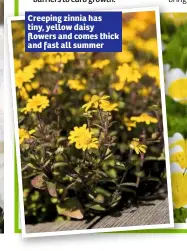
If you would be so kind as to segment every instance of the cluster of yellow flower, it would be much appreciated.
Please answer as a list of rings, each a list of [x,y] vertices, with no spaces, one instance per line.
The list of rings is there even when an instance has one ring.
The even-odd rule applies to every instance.
[[[103,96],[93,95],[89,101],[89,102],[84,105],[83,104],[83,108],[84,108],[86,112],[90,109],[98,109],[98,108],[106,112],[117,111],[117,107],[118,105],[117,103],[113,103],[113,104],[108,101],[109,96]]]
[[[158,123],[158,119],[146,113],[143,113],[138,116],[132,116],[130,119],[125,116],[124,118],[124,122],[127,127],[128,131],[131,131],[133,127],[134,128],[135,128],[137,123],[144,123],[148,125],[152,123]]]

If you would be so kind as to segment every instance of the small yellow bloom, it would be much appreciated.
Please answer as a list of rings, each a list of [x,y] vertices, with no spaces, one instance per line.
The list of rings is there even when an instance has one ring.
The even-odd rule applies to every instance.
[[[77,90],[77,91],[84,90],[86,87],[86,83],[87,82],[76,79],[69,79],[67,83],[70,89]]]
[[[75,59],[75,56],[73,52],[63,52],[59,53],[48,53],[43,54],[45,58],[47,54],[46,63],[56,65],[65,64]]]
[[[26,87],[22,87],[18,90],[20,91],[18,92],[21,98],[25,100],[27,100],[29,97],[28,93],[25,88]]]
[[[152,38],[146,41],[145,42],[144,49],[145,51],[150,53],[154,55],[156,57],[158,57],[158,47],[157,40],[158,39]]]
[[[23,83],[30,82],[31,80],[34,76],[35,71],[34,70],[32,67],[28,66],[27,66],[22,70],[18,70],[15,75],[16,86],[19,88],[21,88],[23,84]]]
[[[138,69],[125,63],[121,66],[119,66],[116,72],[116,74],[119,78],[120,82],[124,82],[125,81],[129,82],[133,82],[137,83],[138,81],[141,77],[141,75]]]
[[[32,91],[32,87],[28,82],[26,85],[25,83],[25,88],[27,92],[31,92]]]
[[[143,74],[145,74],[152,78],[155,78],[156,80],[157,87],[158,86],[160,86],[160,78],[159,67],[158,65],[150,64],[152,63],[148,64],[147,64],[143,66],[141,70]]]
[[[124,89],[124,83],[122,82],[118,82],[114,83],[110,86],[117,91],[120,91]]]
[[[26,107],[22,109],[22,112],[26,113],[29,112],[42,112],[45,108],[49,106],[49,101],[47,97],[45,96],[43,96],[39,94],[36,95],[32,97],[32,98],[28,100]]]
[[[136,152],[136,154],[146,153],[147,147],[146,145],[140,143],[138,138],[133,138],[133,139],[130,144],[130,146],[129,144],[130,148]]]
[[[136,122],[129,119],[130,118],[124,117],[124,120],[123,121],[126,126],[128,131],[131,131],[133,127],[134,129],[136,126]]]
[[[152,88],[150,87],[145,87],[141,88],[138,92],[138,94],[144,97],[148,97],[151,93],[152,92]]]
[[[141,20],[134,18],[132,18],[129,22],[128,24],[131,29],[135,29],[136,31],[141,32],[145,30],[148,26],[148,24],[145,20]]]
[[[90,100],[89,102],[82,106],[82,108],[84,108],[86,112],[91,108],[97,109],[105,100],[106,103],[106,100],[110,97],[105,95],[103,96],[93,95]]]
[[[110,61],[106,59],[107,60],[98,60],[90,66],[93,68],[95,68],[102,69],[110,63]]]
[[[47,88],[43,87],[41,88],[40,89],[40,93],[46,95],[50,94],[50,90]]]
[[[19,70],[21,67],[21,60],[20,59],[16,59],[15,57],[14,62],[14,66],[15,72]]]
[[[85,102],[87,102],[91,99],[91,95],[89,94],[85,94],[83,98]]]
[[[86,124],[85,124],[81,127],[74,127],[74,130],[70,132],[70,136],[68,137],[69,141],[70,145],[71,144],[75,143],[75,147],[78,149],[82,149],[84,152],[87,149],[98,149],[98,145],[99,143],[97,138],[92,137],[92,132],[88,129]]]
[[[135,40],[136,38],[137,31],[134,29],[133,29],[129,26],[123,26],[122,29],[122,39],[123,41],[127,41],[127,42]]]
[[[36,130],[32,130],[28,131],[22,128],[19,128],[19,141],[20,145],[24,143],[24,141],[31,138],[31,136],[35,131]]]
[[[116,53],[116,60],[121,63],[129,63],[133,61],[134,59],[134,55],[131,53],[133,52],[131,52],[126,49],[124,51]]]
[[[30,62],[30,66],[34,68],[35,69],[39,70],[43,68],[45,63],[44,61],[45,60],[41,58],[39,59],[32,59]]]
[[[132,121],[136,121],[138,123],[146,123],[148,125],[151,123],[158,123],[158,122],[157,118],[151,116],[146,113],[143,113],[139,116],[133,116],[130,118]]]
[[[32,89],[38,89],[39,87],[39,82],[35,81],[31,83]]]
[[[105,101],[107,102],[102,102],[100,105],[100,109],[101,109],[106,112],[117,111],[118,110],[117,106],[118,108],[118,104],[116,103],[111,104],[109,101]]]

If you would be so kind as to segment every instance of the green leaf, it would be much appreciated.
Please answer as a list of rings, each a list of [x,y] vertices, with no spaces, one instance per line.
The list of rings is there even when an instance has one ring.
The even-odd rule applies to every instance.
[[[145,175],[144,171],[135,171],[135,173],[134,174],[138,177],[144,177]]]
[[[110,197],[111,195],[111,193],[105,189],[104,189],[100,187],[96,187],[95,192],[103,195],[107,197]]]
[[[119,185],[120,189],[122,187],[130,187],[128,186],[133,187],[137,187],[137,184],[135,183],[130,182],[126,182]]]
[[[120,186],[119,189],[123,192],[130,193],[136,195],[136,191],[127,187],[128,186]]]
[[[56,184],[51,182],[49,182],[47,181],[46,183],[49,194],[53,197],[57,197],[57,195]]]
[[[97,211],[106,211],[106,209],[100,205],[98,204],[94,204],[88,207]]]
[[[66,216],[77,219],[82,219],[84,218],[84,214],[83,209],[78,199],[74,197],[75,198],[69,198],[62,202],[56,206],[58,214]]]

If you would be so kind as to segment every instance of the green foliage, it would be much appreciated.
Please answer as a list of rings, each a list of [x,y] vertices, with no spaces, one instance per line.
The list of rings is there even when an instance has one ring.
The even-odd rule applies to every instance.
[[[187,215],[187,208],[182,208],[178,209],[175,209],[174,211],[174,215],[175,223],[186,223]]]
[[[176,28],[172,21],[161,19],[162,20],[161,25],[162,23],[162,39],[165,45],[165,49],[163,55],[164,64],[170,64],[172,69],[173,68],[179,68],[183,70],[185,72],[187,69],[187,24],[185,24],[181,26]]]
[[[186,139],[187,137],[187,126],[186,128],[187,122],[187,105],[184,105],[174,101],[173,99],[168,96],[166,96],[167,115],[168,131],[170,137],[173,136],[174,133],[178,132],[182,134]]]

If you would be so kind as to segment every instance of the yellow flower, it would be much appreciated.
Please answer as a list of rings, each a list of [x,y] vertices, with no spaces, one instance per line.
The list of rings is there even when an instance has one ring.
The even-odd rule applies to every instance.
[[[134,55],[131,53],[133,52],[131,52],[126,49],[125,50],[125,51],[120,52],[116,53],[116,58],[118,62],[123,63],[129,63],[133,61],[134,59]]]
[[[32,59],[30,62],[30,66],[34,68],[35,69],[39,70],[43,68],[45,63],[44,64],[44,59],[40,58],[41,59]]]
[[[136,11],[135,16],[138,20],[138,22],[141,20],[143,20],[150,24],[154,24],[156,21],[155,15],[155,11],[146,11],[144,12],[137,12]]]
[[[40,89],[40,93],[48,95],[49,93],[50,95],[50,92],[48,88],[43,87],[41,88]]]
[[[147,97],[151,94],[152,90],[152,88],[150,87],[144,87],[138,91],[139,95],[144,96],[142,97]]]
[[[157,40],[158,39],[152,38],[150,39],[146,41],[145,40],[144,49],[145,51],[151,53],[156,57],[158,57],[158,49]]]
[[[128,131],[131,131],[133,127],[134,129],[136,126],[136,122],[129,119],[130,118],[124,117],[124,120],[123,121],[126,126]]]
[[[114,83],[110,86],[117,91],[120,91],[124,89],[124,83],[122,82],[118,82]]]
[[[28,66],[27,66],[22,70],[18,70],[15,75],[16,86],[19,88],[21,88],[23,84],[23,83],[30,82],[31,80],[34,76],[35,71],[34,70],[32,67]]]
[[[45,58],[47,54],[46,63],[51,64],[57,65],[61,64],[65,64],[69,62],[67,61],[71,61],[75,59],[75,56],[73,52],[63,52],[59,53],[46,53],[42,55],[44,56]]]
[[[22,109],[22,112],[26,113],[29,112],[42,112],[45,108],[49,106],[49,101],[47,97],[45,96],[43,96],[39,94],[38,94],[34,96],[30,99],[29,98],[26,106],[26,107]]]
[[[106,59],[107,60],[98,60],[90,66],[93,68],[95,68],[102,69],[110,63],[110,61]]]
[[[135,29],[136,31],[141,32],[145,30],[148,26],[148,24],[145,20],[141,20],[134,18],[132,18],[129,22],[128,24],[131,29]]]
[[[182,170],[180,166],[176,163],[172,163],[171,166],[171,177],[172,189],[172,193],[174,208],[178,208],[187,207],[187,173]]]
[[[31,83],[32,89],[38,89],[39,87],[39,82],[35,81]]]
[[[130,118],[132,121],[136,121],[138,123],[146,123],[148,125],[151,123],[158,123],[158,122],[157,118],[151,116],[146,113],[143,113],[139,116],[133,116]]]
[[[118,66],[118,68],[116,72],[116,74],[119,78],[120,82],[124,82],[125,81],[129,82],[133,82],[137,83],[140,78],[141,78],[141,74],[140,73],[137,69],[138,68],[136,68],[125,63],[125,64],[121,65],[123,66]]]
[[[26,85],[25,83],[25,88],[27,92],[31,92],[32,90],[32,86],[31,85],[27,83]]]
[[[105,101],[110,97],[105,95],[103,96],[93,95],[91,98],[91,100],[89,102],[82,106],[82,108],[84,108],[86,112],[91,108],[97,109],[97,107],[98,109],[100,105],[108,101]]]
[[[75,143],[75,147],[78,149],[82,149],[84,152],[87,149],[98,149],[98,143],[99,143],[97,138],[92,137],[92,132],[88,129],[86,124],[85,124],[81,127],[74,127],[74,130],[70,132],[70,136],[68,137],[69,141],[70,145],[71,144]]]
[[[26,100],[30,97],[29,96],[25,88],[26,87],[22,87],[18,90],[20,91],[18,92],[21,98],[25,100]]]
[[[116,111],[118,110],[117,106],[118,108],[118,104],[116,103],[111,104],[109,101],[105,101],[107,102],[102,102],[100,105],[100,107],[103,111],[107,112]]]
[[[132,27],[127,26],[123,26],[122,31],[122,40],[124,41],[128,41],[126,42],[132,41],[136,39],[136,32],[137,34],[136,30],[131,28]]]
[[[133,139],[130,144],[130,146],[129,144],[130,148],[136,152],[136,154],[146,153],[147,147],[146,145],[140,143],[138,138],[133,138]]]
[[[79,91],[80,90],[84,90],[86,87],[86,81],[82,80],[84,81],[81,81],[77,79],[70,79],[70,81],[69,79],[67,83],[69,87],[69,88],[75,90]]]
[[[14,62],[14,64],[15,72],[21,68],[21,60],[20,59],[16,59],[15,57]]]
[[[85,94],[83,98],[85,102],[87,102],[91,99],[91,95],[89,94]]]
[[[31,138],[31,136],[35,131],[36,130],[32,130],[28,131],[22,128],[19,128],[19,140],[20,146],[23,142],[24,144],[24,141]]]
[[[150,64],[152,63],[148,64],[147,64],[142,67],[141,71],[142,73],[147,75],[152,78],[155,78],[156,80],[157,87],[158,86],[160,86],[160,78],[159,67],[158,65]]]
[[[183,138],[183,137],[180,133],[176,133],[172,136],[174,137],[169,138],[170,156],[170,161],[171,163],[175,163],[179,164],[182,169],[186,169],[187,167],[187,140]]]

